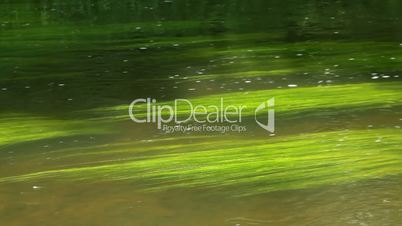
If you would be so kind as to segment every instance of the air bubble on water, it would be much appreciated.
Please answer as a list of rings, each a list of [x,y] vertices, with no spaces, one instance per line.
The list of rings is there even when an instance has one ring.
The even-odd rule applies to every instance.
[[[180,45],[176,43],[172,45],[175,47],[178,47]]]
[[[298,87],[298,85],[296,84],[288,84],[288,87],[293,88]]]
[[[349,61],[354,61],[356,59],[354,58],[349,58]]]
[[[7,88],[3,88],[0,90],[4,91],[7,91]]]
[[[334,81],[330,80],[326,80],[326,83],[332,83]]]
[[[398,126],[394,126],[395,128],[400,129],[401,127],[397,125]]]
[[[122,71],[123,74],[127,74],[129,72],[127,71]]]
[[[378,79],[380,77],[378,76],[372,76],[371,79]]]
[[[175,74],[174,77],[179,77],[180,75],[179,74]]]
[[[280,58],[280,56],[276,56],[273,58],[278,59]]]
[[[396,58],[395,57],[391,57],[390,60],[396,60]]]
[[[169,76],[170,79],[174,79],[174,76]]]
[[[198,80],[197,79],[196,83],[200,83],[202,81]]]
[[[124,59],[123,62],[128,62],[128,60],[126,59]]]
[[[137,25],[136,30],[140,30],[142,28],[138,26]]]
[[[375,140],[376,143],[379,143],[383,141],[379,138],[380,139]]]
[[[31,87],[29,86],[25,86],[26,89],[29,89]]]
[[[175,89],[179,88],[177,86],[173,86],[174,90]]]
[[[384,79],[389,78],[391,77],[387,75],[382,75],[382,78],[386,78]]]
[[[196,73],[200,75],[204,74],[203,73],[202,71],[197,71]]]
[[[187,90],[192,91],[197,90],[194,88],[190,88]]]
[[[243,82],[247,83],[251,83],[251,81],[249,80],[247,80]]]
[[[339,31],[335,31],[334,34],[339,34]]]
[[[39,186],[34,185],[31,187],[35,190],[38,190],[42,188],[43,187]]]
[[[395,78],[398,78],[400,76],[398,75],[394,75]]]
[[[74,100],[71,98],[66,99],[69,101],[70,101]]]
[[[61,83],[57,85],[60,87],[62,87],[66,85],[62,83]]]
[[[299,57],[303,56],[303,54],[299,53],[295,55]]]
[[[147,50],[147,47],[141,47],[138,49],[143,50]]]

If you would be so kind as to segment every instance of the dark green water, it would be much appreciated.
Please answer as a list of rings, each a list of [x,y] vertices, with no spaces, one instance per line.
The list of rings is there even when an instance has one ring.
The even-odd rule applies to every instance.
[[[345,226],[399,226],[402,221],[402,63],[402,2],[394,0],[338,1],[281,1],[277,0],[227,1],[187,1],[183,0],[147,1],[128,0],[12,1],[1,0],[0,9],[0,225],[206,225]],[[171,104],[176,99],[188,98],[194,103],[207,105],[217,104],[222,97],[229,104],[256,107],[266,100],[275,97],[275,133],[269,133],[256,124],[253,111],[246,111],[242,124],[248,128],[243,132],[182,132],[169,134],[157,129],[155,124],[138,124],[130,120],[127,107],[135,98],[155,97],[159,103]]]

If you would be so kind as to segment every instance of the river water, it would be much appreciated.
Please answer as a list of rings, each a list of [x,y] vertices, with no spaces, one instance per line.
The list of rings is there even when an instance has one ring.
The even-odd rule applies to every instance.
[[[156,226],[206,225],[345,226],[399,226],[402,221],[402,38],[402,2],[394,0],[376,1],[311,0],[301,1],[256,0],[248,1],[125,0],[15,1],[2,0],[0,8],[0,225],[127,225]],[[217,117],[229,106],[244,106],[241,121],[197,122],[195,118],[181,125],[190,127],[173,132],[158,128],[157,122],[141,123],[133,122],[129,114],[129,106],[134,99],[156,99],[152,106],[174,106],[175,100],[180,99],[185,106],[177,111],[181,119],[188,117],[192,110],[188,104],[217,107]],[[270,100],[274,100],[268,108],[275,111],[268,122],[276,121],[274,127],[266,128],[267,112],[255,113],[255,109]],[[146,119],[147,103],[135,105],[135,118]],[[164,119],[169,119],[169,111],[165,109],[158,114]],[[240,120],[237,114],[228,120]],[[173,126],[178,125],[171,122],[161,124]],[[199,120],[207,119],[201,114]]]

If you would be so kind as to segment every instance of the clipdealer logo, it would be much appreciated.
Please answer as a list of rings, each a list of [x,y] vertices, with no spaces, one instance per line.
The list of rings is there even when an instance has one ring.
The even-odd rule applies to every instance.
[[[219,132],[223,133],[231,131],[240,132],[248,131],[246,125],[242,125],[244,115],[246,111],[250,112],[246,105],[226,105],[224,98],[220,98],[219,105],[211,105],[195,104],[187,99],[176,99],[170,104],[158,103],[156,99],[148,98],[136,99],[130,103],[128,112],[132,121],[136,123],[151,123],[156,124],[158,129],[162,130],[168,133],[179,132]],[[262,128],[270,133],[274,133],[275,129],[275,99],[272,98],[261,103],[254,111],[254,117],[257,124]]]

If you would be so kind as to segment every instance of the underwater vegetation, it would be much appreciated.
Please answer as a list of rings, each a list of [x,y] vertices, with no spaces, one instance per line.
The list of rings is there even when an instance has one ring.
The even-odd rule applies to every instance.
[[[276,101],[275,106],[275,111],[283,117],[304,117],[303,113],[308,113],[308,117],[315,114],[324,115],[335,115],[343,112],[364,111],[368,109],[387,108],[401,105],[402,101],[402,91],[400,82],[383,82],[379,83],[369,83],[321,86],[311,87],[289,88],[266,90],[262,90],[243,92],[234,92],[215,95],[210,95],[191,98],[187,99],[195,106],[202,105],[206,106],[213,105],[219,106],[222,98],[225,105],[233,105],[237,106],[242,105],[246,106],[242,112],[244,116],[252,116],[257,106],[275,96]],[[102,108],[89,110],[90,113],[104,116],[99,119],[108,119],[123,120],[128,119],[128,105],[122,105],[118,106]],[[136,104],[133,109],[134,116],[144,118],[147,113],[147,104]],[[177,115],[188,115],[192,107],[186,103],[180,103],[177,109]],[[155,104],[174,106],[175,102],[163,101]],[[169,113],[162,110],[162,114]]]
[[[188,0],[45,0],[3,0],[0,7],[0,225],[122,225],[163,226],[268,225],[282,226],[303,225],[400,225],[402,200],[402,18],[402,0],[369,0],[361,1],[339,0],[251,0],[192,1]],[[163,106],[174,107],[179,98],[176,114],[180,122],[188,118],[188,123],[164,122],[161,129],[156,119],[149,123],[157,113],[165,120],[172,115],[168,107],[158,112]],[[156,100],[148,105],[143,102],[134,105],[134,117],[149,121],[137,123],[130,118],[129,105],[138,99]],[[222,112],[230,106],[230,110],[241,109],[241,117],[235,113],[224,118]],[[203,131],[186,127],[212,127]],[[264,128],[265,123],[276,126]]]
[[[234,0],[226,10],[217,4],[197,3],[190,12],[179,13],[188,2],[181,0],[163,4],[153,1],[148,4],[127,0],[116,3],[108,1],[93,5],[74,0],[65,4],[27,1],[23,7],[8,2],[8,8],[19,7],[19,12],[3,8],[0,24],[0,83],[0,101],[5,104],[0,116],[0,141],[2,169],[17,165],[24,168],[0,174],[0,184],[25,183],[38,183],[42,181],[99,183],[114,181],[123,181],[135,184],[144,191],[162,191],[174,189],[206,189],[234,196],[248,196],[278,191],[304,189],[337,184],[344,184],[402,174],[401,128],[381,126],[367,129],[367,125],[352,125],[350,129],[330,128],[321,118],[343,116],[338,123],[348,123],[351,116],[360,116],[371,110],[378,110],[379,116],[365,116],[367,124],[375,124],[384,113],[379,110],[393,111],[402,106],[402,84],[400,80],[402,62],[400,26],[394,19],[383,18],[370,24],[361,23],[369,20],[364,16],[356,18],[339,2],[333,4],[336,9],[331,13],[313,4],[304,12],[275,3],[278,14],[261,12],[259,20],[241,21],[235,15],[246,12],[254,14],[260,8],[272,6],[272,1],[257,1],[254,7]],[[309,121],[316,126],[273,136],[251,130],[251,136],[237,137],[200,134],[184,134],[168,138],[157,135],[146,140],[143,134],[152,132],[131,122],[128,113],[128,105],[134,98],[157,98],[157,105],[174,105],[174,98],[186,98],[194,105],[219,105],[223,98],[225,105],[246,106],[241,113],[252,123],[256,107],[270,98],[275,97],[275,112],[279,122],[305,123]],[[70,137],[87,137],[96,134],[110,134],[108,138],[103,137],[65,147],[61,144],[50,146],[46,143],[56,143]],[[399,15],[394,9],[401,6],[394,1],[388,1],[382,10],[393,16]],[[141,103],[134,108],[135,116],[145,118],[147,106]],[[177,112],[179,117],[186,117],[192,109],[187,105],[181,105]],[[368,6],[359,14],[369,16],[377,12]],[[118,136],[132,136],[130,140],[123,142]],[[242,4],[243,11],[235,10]],[[35,142],[43,142],[38,148]],[[202,10],[211,11],[208,15]]]
[[[106,129],[99,126],[91,125],[91,122],[80,120],[67,120],[55,119],[25,114],[2,114],[0,121],[0,148],[4,145],[10,145],[19,143],[45,139],[66,137],[79,135],[107,133]]]
[[[39,181],[44,179],[56,181],[102,181],[129,180],[139,184],[146,190],[153,191],[177,188],[205,188],[222,190],[235,196],[251,195],[275,191],[308,188],[319,186],[336,184],[381,177],[402,173],[400,166],[402,162],[401,148],[402,142],[400,129],[369,129],[367,130],[349,130],[295,135],[268,139],[259,139],[240,141],[225,140],[224,142],[214,141],[198,146],[189,145],[187,151],[185,145],[182,152],[176,153],[153,155],[133,160],[95,166],[64,168],[0,178],[0,183],[8,183],[30,181]],[[236,142],[236,147],[226,145],[232,142]],[[120,151],[112,147],[108,152]],[[163,150],[164,146],[158,147]]]

